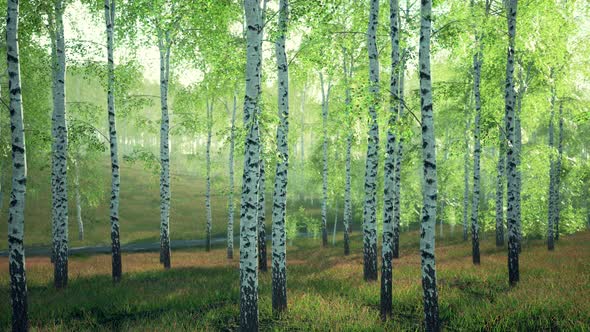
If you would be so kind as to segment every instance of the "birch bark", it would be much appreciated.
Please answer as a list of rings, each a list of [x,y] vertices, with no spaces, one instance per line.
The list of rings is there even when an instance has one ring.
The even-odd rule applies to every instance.
[[[434,122],[432,98],[432,88],[430,64],[430,44],[432,17],[432,0],[421,0],[421,22],[419,52],[419,60],[421,103],[422,148],[423,160],[423,202],[420,245],[424,310],[424,325],[426,331],[440,331],[436,279],[435,252],[435,229],[437,201],[437,179]]]
[[[386,154],[384,166],[384,192],[383,215],[382,258],[380,303],[381,317],[384,322],[392,313],[392,273],[393,245],[395,192],[395,158],[396,142],[395,127],[398,114],[399,100],[399,88],[398,84],[399,74],[399,7],[398,0],[390,0],[390,35],[392,47],[391,56],[390,101],[389,118],[387,131]]]
[[[161,112],[160,145],[160,159],[161,165],[160,188],[160,257],[160,261],[167,270],[171,267],[170,259],[170,240],[169,231],[170,201],[171,197],[170,190],[170,161],[169,132],[168,93],[170,43],[169,32],[158,30],[158,36],[160,59],[160,90]]]
[[[508,256],[509,284],[514,285],[519,281],[519,259],[518,244],[519,240],[518,236],[519,232],[517,222],[516,199],[516,193],[517,189],[516,178],[517,174],[516,169],[516,159],[518,151],[514,148],[515,142],[515,104],[514,75],[514,61],[515,45],[517,8],[518,0],[508,0],[505,2],[507,9],[507,21],[509,41],[507,56],[506,79],[505,99],[506,119],[506,131],[508,136],[507,159],[507,183],[508,191],[507,203],[508,245],[509,249]]]
[[[369,91],[371,100],[369,108],[370,122],[370,128],[368,138],[368,144],[366,160],[365,177],[365,195],[363,217],[363,247],[364,269],[364,279],[368,281],[377,280],[378,276],[377,267],[377,244],[376,217],[377,203],[376,201],[377,173],[379,154],[379,137],[377,117],[377,109],[379,105],[379,69],[378,54],[376,42],[376,30],[378,25],[379,7],[379,0],[371,0],[370,5],[369,22],[368,26],[367,39],[369,63],[369,80],[370,84]]]
[[[206,226],[206,251],[209,252],[211,248],[211,235],[212,223],[211,200],[211,152],[212,126],[212,122],[213,102],[208,100],[207,101],[206,109],[207,115],[207,132],[206,155],[206,219],[207,217]]]
[[[328,151],[327,147],[328,143],[327,130],[329,98],[331,87],[331,82],[329,81],[326,86],[323,75],[320,71],[320,75],[319,73],[321,87],[322,101],[322,133],[323,137],[322,150],[323,155],[322,160],[323,160],[322,177],[322,197],[321,214],[322,222],[321,226],[322,234],[322,246],[327,247],[328,243],[327,220],[328,181]]]
[[[260,45],[260,40],[263,28],[261,8],[258,0],[244,0],[244,6],[246,21],[246,39],[247,45],[246,58],[246,91],[244,101],[244,124],[247,129],[244,157],[244,167],[242,185],[240,221],[240,331],[258,331],[258,289],[257,214],[258,186],[260,153],[259,144],[259,131],[257,114],[260,91],[260,75],[262,61]]]
[[[7,4],[6,35],[7,61],[9,100],[9,107],[11,130],[12,162],[12,186],[9,206],[8,229],[8,236],[10,287],[10,296],[12,307],[12,331],[28,331],[27,294],[24,239],[24,215],[27,171],[22,101],[20,71],[20,63],[18,37],[19,9],[19,0],[9,0]]]
[[[233,101],[233,105],[231,121],[230,141],[229,164],[229,187],[228,208],[229,214],[228,218],[227,235],[227,259],[233,259],[234,245],[233,241],[234,237],[234,160],[235,138],[235,123],[237,104],[237,96],[234,92]]]
[[[63,17],[64,8],[62,0],[54,0],[55,24],[55,53],[56,59],[54,71],[54,107],[52,121],[52,134],[53,138],[52,151],[52,216],[54,228],[53,246],[54,258],[54,284],[56,288],[62,288],[66,286],[68,281],[68,205],[67,182],[67,151],[68,147],[65,102],[65,82],[66,62]]]
[[[287,203],[287,192],[289,157],[288,136],[289,124],[288,120],[289,112],[289,88],[288,65],[285,48],[286,33],[289,16],[289,0],[279,0],[279,34],[275,44],[275,48],[277,60],[278,82],[278,109],[279,123],[276,136],[278,155],[273,196],[272,225],[272,304],[273,312],[278,313],[287,310],[287,297],[286,284],[287,280],[286,257],[286,242],[285,219]]]
[[[115,282],[119,281],[122,276],[122,262],[120,248],[119,221],[120,172],[119,168],[118,149],[118,142],[116,126],[115,95],[114,48],[114,32],[115,10],[115,0],[105,0],[105,16],[107,35],[108,67],[108,111],[109,133],[110,152],[111,162],[111,187],[110,210],[111,241],[112,247],[112,277]]]

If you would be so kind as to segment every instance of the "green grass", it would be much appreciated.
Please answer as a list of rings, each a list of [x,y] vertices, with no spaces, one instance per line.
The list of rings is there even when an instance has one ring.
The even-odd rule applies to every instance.
[[[55,290],[52,285],[52,267],[47,258],[34,257],[27,260],[30,318],[33,329],[46,331],[127,330],[142,331],[169,330],[229,331],[237,329],[239,320],[239,281],[238,260],[227,261],[223,247],[208,253],[197,250],[173,251],[172,256],[172,270],[165,271],[159,266],[157,253],[123,254],[124,278],[120,284],[113,285],[110,278],[110,256],[104,255],[71,257],[70,262],[70,283],[65,290]],[[456,237],[439,239],[436,247],[440,314],[444,331],[590,331],[590,231],[561,238],[554,252],[547,252],[543,241],[530,241],[524,246],[520,261],[521,282],[514,288],[508,286],[507,275],[506,248],[496,249],[491,238],[482,244],[482,266],[472,266],[470,254],[471,246]],[[379,283],[362,282],[362,249],[359,234],[355,233],[351,256],[343,257],[340,241],[337,246],[321,249],[319,240],[297,239],[288,249],[288,314],[274,318],[271,311],[271,287],[270,272],[260,274],[260,324],[263,331],[376,331],[421,330],[422,305],[417,231],[402,233],[401,258],[394,261],[393,318],[384,324],[379,318]],[[8,269],[6,257],[0,260],[0,298],[8,299]],[[9,301],[0,301],[0,328],[8,330],[10,320]]]
[[[121,169],[120,220],[120,229],[121,243],[159,242],[160,224],[159,176],[138,166],[130,166],[124,163]],[[204,177],[193,175],[172,173],[171,180],[172,195],[170,223],[171,239],[178,240],[204,239],[206,227],[205,192]],[[85,239],[79,241],[74,201],[70,197],[69,222],[69,245],[73,247],[103,244],[110,245],[109,203],[110,193],[110,166],[105,162],[99,164],[93,175],[98,178],[98,191],[103,192],[96,207],[83,207]],[[29,176],[31,184],[28,189],[25,213],[25,247],[51,246],[51,210],[50,179],[48,170],[43,171],[33,170]],[[222,169],[213,173],[212,184],[212,237],[226,237],[228,215],[227,209],[228,203],[227,194],[223,193],[227,181]],[[239,224],[240,174],[236,173],[236,182],[234,230],[235,234],[239,234]],[[270,190],[273,185],[267,184],[267,216],[271,215],[272,197]],[[0,211],[0,221],[6,223],[8,193],[5,197],[4,211]],[[0,227],[0,238],[6,238],[6,227]],[[7,241],[0,241],[0,250],[7,248]],[[319,213],[319,209],[308,209],[309,213]],[[290,204],[289,209],[297,209],[296,204]],[[269,216],[266,223],[271,224]]]

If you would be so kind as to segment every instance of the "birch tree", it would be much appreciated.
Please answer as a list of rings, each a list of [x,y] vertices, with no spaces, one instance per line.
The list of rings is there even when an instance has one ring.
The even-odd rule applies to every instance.
[[[68,281],[68,205],[67,182],[67,158],[68,140],[65,103],[65,88],[66,66],[65,42],[63,16],[64,6],[63,0],[54,0],[54,37],[55,43],[53,47],[55,56],[53,67],[53,94],[54,106],[52,118],[52,171],[51,175],[52,191],[53,248],[54,258],[54,284],[56,288],[62,288],[66,286]]]
[[[235,122],[237,106],[237,93],[234,93],[233,100],[233,105],[231,118],[230,139],[229,164],[229,183],[228,206],[228,214],[227,237],[227,259],[233,259],[234,243],[233,244],[234,234],[234,166],[234,159],[235,137]]]
[[[514,60],[516,29],[516,20],[518,0],[505,0],[505,4],[507,12],[507,21],[509,41],[507,55],[505,102],[505,109],[506,131],[508,136],[507,159],[507,167],[508,196],[507,201],[508,247],[508,263],[509,281],[511,285],[515,285],[519,280],[519,274],[518,229],[516,211],[516,157],[517,152],[514,147],[515,139],[515,130],[514,125],[515,109],[514,70]]]
[[[495,200],[496,208],[495,215],[496,221],[495,234],[496,242],[496,246],[500,247],[504,245],[504,203],[505,181],[506,159],[505,161],[506,153],[506,136],[503,129],[499,127],[499,147],[497,169],[496,194],[496,202]]]
[[[322,222],[321,226],[322,232],[322,246],[326,248],[328,244],[327,221],[327,212],[328,190],[328,137],[327,131],[328,113],[330,92],[332,86],[330,78],[326,84],[322,71],[319,73],[322,101],[322,134],[323,138],[322,147],[322,158],[323,162],[322,173],[322,190],[323,196],[322,200],[321,213]]]
[[[464,183],[463,206],[463,241],[467,241],[468,237],[468,224],[469,202],[469,179],[470,173],[469,169],[470,150],[469,137],[468,133],[471,126],[471,122],[469,118],[466,121],[465,134],[465,144],[464,167]]]
[[[260,80],[262,60],[260,45],[260,40],[263,29],[262,15],[260,5],[257,0],[245,0],[244,7],[247,28],[246,37],[246,91],[244,101],[244,126],[248,129],[245,143],[240,222],[240,331],[258,331],[258,277],[257,236],[257,212],[259,165],[260,156],[259,141],[259,131],[257,114],[260,91]]]
[[[211,154],[212,125],[213,101],[208,99],[207,98],[206,107],[206,120],[207,132],[206,155],[206,219],[206,251],[209,252],[211,248],[211,233],[212,223],[211,200]]]
[[[343,47],[342,54],[344,75],[345,93],[345,99],[346,117],[348,125],[348,131],[346,139],[345,173],[345,184],[344,207],[344,213],[343,217],[344,229],[343,239],[344,245],[344,255],[350,255],[350,236],[352,216],[351,191],[351,153],[353,136],[351,125],[350,123],[352,103],[350,82],[352,78],[354,65],[353,64],[354,57],[351,54],[349,62],[347,61],[348,53],[347,49]]]
[[[120,247],[119,224],[119,206],[120,184],[117,134],[116,125],[116,121],[114,87],[115,81],[114,58],[114,33],[115,11],[115,0],[105,0],[105,17],[107,36],[108,83],[107,88],[107,93],[109,132],[110,153],[111,161],[111,188],[110,211],[111,236],[112,252],[112,277],[115,282],[119,281],[122,276],[122,265]]]
[[[161,169],[160,174],[160,261],[167,270],[171,267],[170,256],[170,229],[169,225],[170,209],[170,201],[171,197],[170,190],[170,158],[169,135],[168,87],[170,66],[170,60],[171,42],[169,30],[164,31],[159,27],[157,27],[160,68],[160,102],[161,112],[160,135],[160,165]]]
[[[286,283],[287,279],[286,260],[286,233],[285,224],[289,158],[288,134],[289,130],[289,84],[288,65],[285,48],[286,36],[289,17],[289,0],[279,0],[278,36],[275,45],[275,49],[277,61],[278,81],[278,110],[279,122],[276,137],[278,156],[276,168],[273,198],[272,223],[272,304],[273,312],[279,313],[287,310],[287,298]]]
[[[260,145],[260,152],[258,193],[257,209],[258,245],[258,263],[260,271],[266,272],[268,268],[267,266],[266,239],[266,219],[265,212],[266,203],[265,199],[266,187],[265,164],[263,153],[263,145],[261,140]]]
[[[432,0],[422,0],[420,13],[421,21],[419,52],[419,75],[420,79],[422,143],[423,170],[422,189],[423,200],[420,247],[424,309],[424,324],[426,331],[439,331],[438,296],[436,282],[435,249],[435,231],[437,199],[437,179],[434,123],[430,61],[430,47],[432,16]]]
[[[12,331],[28,331],[27,294],[24,239],[24,214],[27,172],[25,134],[23,119],[19,48],[18,38],[19,24],[19,0],[9,0],[7,4],[6,36],[7,61],[9,100],[9,107],[11,131],[12,161],[12,185],[9,208],[8,227],[8,238],[10,286],[10,296],[12,307]]]
[[[370,0],[369,22],[368,26],[367,39],[369,63],[369,92],[371,100],[369,105],[370,127],[368,138],[368,145],[366,158],[365,177],[365,196],[363,216],[363,247],[364,269],[364,279],[368,281],[377,280],[378,275],[377,268],[377,245],[376,216],[377,204],[376,199],[377,177],[377,172],[379,156],[379,137],[377,117],[377,109],[379,105],[379,67],[378,54],[376,42],[376,32],[378,24],[379,8],[379,0]]]
[[[389,120],[387,132],[386,153],[384,168],[384,191],[382,257],[381,284],[381,316],[382,320],[386,320],[392,313],[392,266],[393,252],[392,252],[394,225],[393,227],[394,219],[395,181],[395,161],[396,139],[394,128],[398,112],[399,102],[399,88],[398,84],[399,74],[399,7],[398,0],[390,0],[390,34],[392,47],[391,56],[390,101],[389,112]]]

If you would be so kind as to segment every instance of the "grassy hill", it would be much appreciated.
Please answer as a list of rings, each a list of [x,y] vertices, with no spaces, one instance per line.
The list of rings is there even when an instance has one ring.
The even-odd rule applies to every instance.
[[[172,270],[165,271],[159,266],[157,253],[123,254],[124,279],[121,283],[113,285],[110,276],[110,255],[75,256],[70,259],[70,283],[66,289],[58,291],[52,287],[52,265],[46,257],[36,257],[27,259],[30,320],[35,329],[50,331],[114,330],[157,331],[228,331],[237,329],[239,320],[239,281],[238,260],[227,261],[223,247],[208,253],[199,250],[173,251],[172,256]],[[440,312],[443,328],[448,331],[587,331],[590,321],[590,231],[561,238],[555,251],[548,252],[543,241],[529,241],[524,246],[520,261],[521,281],[515,288],[508,287],[506,248],[497,249],[491,239],[482,243],[482,266],[473,266],[471,262],[471,244],[453,236],[438,240],[436,249]],[[414,231],[402,233],[401,258],[394,261],[393,319],[383,324],[379,318],[379,283],[362,282],[362,242],[357,231],[353,237],[352,256],[343,257],[340,241],[335,247],[321,248],[320,240],[296,239],[288,249],[288,293],[289,313],[281,317],[273,317],[271,310],[271,287],[270,272],[260,274],[260,312],[261,330],[318,331],[348,330],[353,331],[420,330],[422,318],[422,295],[418,247],[419,233]],[[6,258],[0,258],[0,298],[8,299],[8,266]],[[0,301],[0,329],[9,329],[10,313],[9,301]]]

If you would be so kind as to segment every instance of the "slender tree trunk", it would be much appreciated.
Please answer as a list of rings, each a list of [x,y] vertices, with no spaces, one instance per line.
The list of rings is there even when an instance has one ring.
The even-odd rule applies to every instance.
[[[338,200],[339,199],[335,198],[335,207],[334,212],[335,210],[334,217],[334,221],[333,232],[332,243],[333,247],[336,243],[336,235],[338,219]]]
[[[557,160],[555,166],[554,198],[555,206],[554,205],[555,212],[554,210],[555,241],[559,240],[559,234],[560,212],[560,177],[562,164],[563,146],[563,103],[564,102],[560,101],[559,113],[559,117],[558,124],[559,122],[558,147],[558,153]],[[520,124],[520,121],[517,122]]]
[[[348,132],[346,140],[345,175],[344,216],[343,214],[344,231],[344,255],[350,255],[350,239],[352,215],[351,196],[351,158],[352,136],[352,131],[350,127],[348,127]],[[345,93],[345,97],[346,117],[348,122],[348,126],[350,126],[351,106],[351,90],[349,80],[352,76],[353,69],[352,58],[349,64],[346,60],[347,56],[345,47],[343,49],[343,64],[345,83],[346,88]]]
[[[521,216],[521,194],[522,182],[521,161],[522,143],[521,122],[520,117],[522,106],[522,99],[526,90],[526,84],[518,92],[517,103],[517,107],[515,117],[515,147],[517,151],[516,160],[516,166],[517,164],[516,173],[516,212],[518,236],[518,252],[520,253],[522,250],[522,239]],[[520,75],[522,75],[522,71],[521,69]]]
[[[52,216],[54,227],[53,250],[55,254],[54,275],[54,283],[56,288],[62,288],[66,286],[68,281],[68,206],[67,183],[67,150],[68,146],[65,104],[65,74],[66,70],[65,45],[63,19],[63,13],[64,9],[62,0],[55,0],[54,4],[55,14],[55,48],[56,60],[54,74],[54,102],[52,134],[53,138],[52,151],[52,191],[53,195],[52,208]]]
[[[331,82],[328,83],[326,88],[323,75],[320,71],[321,93],[322,91],[322,125],[323,143],[322,147],[323,157],[322,182],[322,205],[321,209],[322,223],[321,227],[322,229],[322,246],[326,248],[328,244],[327,221],[328,180],[328,152],[327,147],[328,141],[327,132],[328,110],[328,106],[331,87]]]
[[[112,255],[112,277],[115,282],[119,281],[122,276],[122,262],[120,248],[119,221],[120,172],[119,168],[118,149],[114,92],[115,75],[114,70],[114,32],[115,10],[115,0],[105,0],[105,15],[107,34],[108,64],[108,111],[109,133],[111,164],[111,189],[110,212]]]
[[[551,104],[549,128],[549,138],[550,160],[550,166],[549,175],[550,181],[549,186],[548,213],[548,231],[547,242],[548,250],[554,250],[554,239],[555,223],[554,225],[555,217],[555,169],[555,161],[553,155],[553,151],[555,146],[554,141],[554,120],[556,97],[555,91],[555,87],[553,85],[551,88],[552,97],[551,95]],[[551,77],[553,77],[553,72],[551,72]]]
[[[10,296],[12,307],[12,331],[28,331],[27,294],[24,239],[24,216],[27,170],[25,144],[20,74],[18,35],[19,11],[19,5],[18,0],[9,0],[7,4],[6,37],[9,101],[9,107],[11,130],[12,162],[12,186],[9,206],[8,231],[9,264],[10,284]]]
[[[233,244],[234,234],[233,230],[234,226],[234,159],[235,137],[235,123],[237,104],[237,96],[234,92],[233,101],[233,105],[231,121],[230,141],[229,164],[229,186],[228,209],[229,213],[227,231],[227,259],[233,259],[234,243]]]
[[[365,173],[365,197],[363,217],[363,237],[364,279],[368,281],[377,280],[378,276],[377,267],[377,242],[376,219],[377,201],[376,203],[377,176],[377,172],[379,156],[379,137],[377,117],[377,110],[379,102],[379,68],[378,55],[376,43],[376,31],[378,23],[379,9],[379,0],[371,0],[367,38],[368,51],[370,67],[369,72],[371,102],[369,107],[370,125]]]
[[[473,57],[474,77],[474,88],[475,110],[474,135],[474,163],[473,186],[472,206],[471,215],[472,241],[472,258],[473,264],[480,265],[479,234],[479,213],[480,191],[480,156],[481,152],[480,131],[481,106],[480,83],[482,59],[481,47]],[[479,38],[476,31],[476,43],[479,43]]]
[[[272,223],[272,303],[273,313],[277,314],[287,310],[287,298],[286,283],[287,279],[286,262],[286,241],[285,220],[287,204],[287,193],[289,150],[288,143],[289,117],[289,88],[288,65],[285,48],[285,38],[289,14],[289,5],[288,0],[279,0],[279,34],[275,43],[278,77],[278,109],[279,123],[276,136],[278,156],[276,168],[273,198]],[[303,158],[303,140],[301,148]]]
[[[212,122],[213,102],[208,100],[207,101],[206,109],[207,113],[207,132],[206,155],[206,216],[207,220],[206,229],[206,250],[208,253],[211,249],[211,234],[212,224],[211,201],[211,155],[210,151],[211,149],[212,127]]]
[[[259,267],[260,271],[266,272],[268,269],[267,263],[266,232],[266,222],[265,209],[266,205],[265,200],[266,189],[265,172],[265,162],[263,157],[263,153],[262,142],[260,142],[260,161],[258,197],[257,209],[258,231],[258,253]]]
[[[496,246],[500,247],[504,245],[504,199],[505,179],[506,159],[505,161],[506,153],[506,138],[504,132],[501,128],[499,131],[500,140],[499,138],[499,148],[497,169],[496,202]]]
[[[394,210],[392,248],[392,256],[394,259],[399,258],[399,249],[401,213],[401,173],[403,157],[403,144],[404,140],[402,135],[399,135],[397,143],[396,151],[394,175]],[[404,117],[405,104],[404,99],[404,88],[406,60],[405,55],[401,59],[399,74],[399,94],[398,92],[399,105],[398,126],[402,124],[400,122]]]
[[[507,54],[506,83],[505,99],[506,111],[506,130],[508,137],[507,158],[507,174],[508,190],[507,204],[508,244],[509,248],[508,259],[509,281],[510,285],[515,285],[519,280],[519,259],[518,244],[519,240],[518,235],[519,232],[517,223],[516,198],[517,185],[516,184],[516,156],[519,152],[514,148],[515,138],[515,130],[514,126],[515,110],[514,69],[514,61],[517,6],[518,0],[506,0],[509,42]]]
[[[440,331],[436,279],[435,252],[435,230],[437,199],[437,182],[436,159],[433,106],[432,101],[432,87],[430,65],[430,45],[432,14],[432,0],[422,0],[421,7],[421,20],[419,58],[421,105],[423,161],[423,202],[420,243],[424,308],[424,325],[426,331]]]
[[[84,226],[82,216],[82,210],[81,197],[80,188],[79,171],[78,158],[74,158],[73,162],[74,174],[74,184],[75,196],[76,212],[76,216],[78,228],[78,239],[83,241],[84,237]]]
[[[248,129],[245,143],[240,220],[240,331],[257,331],[259,326],[258,315],[258,290],[257,215],[258,187],[260,152],[260,141],[257,114],[260,91],[260,81],[262,58],[260,43],[263,27],[261,8],[258,0],[245,0],[244,5],[247,28],[246,37],[247,44],[246,57],[246,91],[244,101],[244,127]]]
[[[160,146],[161,178],[160,176],[160,214],[161,220],[160,241],[160,261],[167,270],[171,267],[170,259],[170,242],[169,227],[170,205],[171,194],[170,193],[170,153],[169,130],[168,97],[169,64],[170,46],[169,32],[159,31],[160,72],[160,89],[161,111]]]
[[[390,36],[392,45],[391,58],[390,101],[390,106],[389,119],[387,131],[386,154],[384,166],[384,192],[383,215],[382,258],[380,301],[381,318],[384,322],[392,313],[392,273],[394,218],[395,192],[395,156],[396,144],[395,127],[398,114],[399,100],[399,88],[398,84],[399,74],[399,7],[398,0],[390,0],[390,26],[391,32]]]
[[[467,241],[468,237],[468,225],[469,203],[469,183],[470,169],[469,164],[470,156],[469,135],[469,130],[471,126],[471,122],[469,118],[466,122],[465,135],[465,144],[464,167],[464,185],[463,208],[463,241]]]

